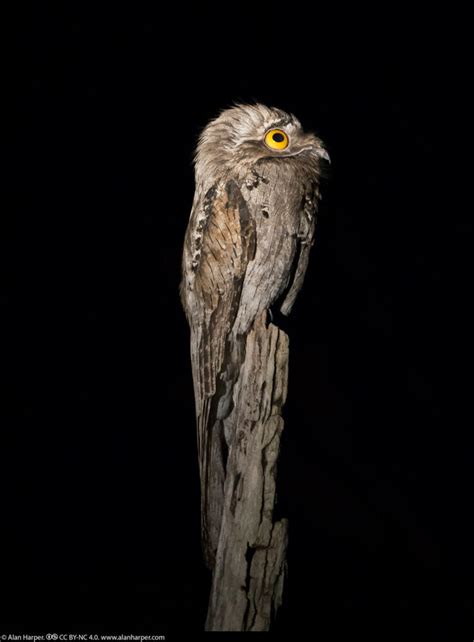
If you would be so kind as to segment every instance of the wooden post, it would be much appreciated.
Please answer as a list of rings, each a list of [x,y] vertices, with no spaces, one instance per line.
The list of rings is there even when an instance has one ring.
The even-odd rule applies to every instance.
[[[234,391],[235,435],[230,448],[226,467],[224,491],[224,505],[206,624],[207,631],[267,631],[282,601],[283,588],[286,571],[287,519],[273,522],[273,514],[276,498],[276,477],[280,440],[283,428],[282,409],[286,399],[288,374],[288,336],[273,324],[266,325],[266,312],[257,318],[246,339],[245,359]]]

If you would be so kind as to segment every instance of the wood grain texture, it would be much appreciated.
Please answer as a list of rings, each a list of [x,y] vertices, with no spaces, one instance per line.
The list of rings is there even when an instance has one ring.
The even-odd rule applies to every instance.
[[[266,314],[262,313],[247,336],[245,358],[239,383],[235,393],[234,420],[238,428],[229,452],[225,481],[223,512],[206,625],[208,631],[263,631],[269,629],[272,619],[281,604],[286,567],[287,520],[274,522],[273,517],[276,495],[277,461],[284,422],[281,415],[287,392],[288,362],[288,336],[274,325],[266,325]]]

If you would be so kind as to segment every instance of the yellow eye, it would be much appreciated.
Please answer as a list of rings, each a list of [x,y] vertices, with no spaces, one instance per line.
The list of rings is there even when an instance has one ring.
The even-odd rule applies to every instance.
[[[289,141],[287,134],[283,130],[279,129],[272,129],[267,132],[265,136],[265,143],[269,148],[273,149],[282,150],[288,147]]]

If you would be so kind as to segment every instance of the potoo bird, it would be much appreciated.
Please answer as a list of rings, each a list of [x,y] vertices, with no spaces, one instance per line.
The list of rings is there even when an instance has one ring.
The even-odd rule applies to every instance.
[[[184,244],[180,294],[191,332],[191,355],[197,422],[198,453],[201,485],[201,518],[203,553],[208,567],[213,568],[221,521],[226,459],[239,419],[233,412],[233,391],[244,356],[245,338],[257,316],[272,309],[288,315],[302,285],[314,236],[321,170],[328,157],[321,140],[311,133],[305,133],[296,117],[279,109],[258,104],[236,106],[224,111],[204,129],[200,137],[195,158],[195,194]]]

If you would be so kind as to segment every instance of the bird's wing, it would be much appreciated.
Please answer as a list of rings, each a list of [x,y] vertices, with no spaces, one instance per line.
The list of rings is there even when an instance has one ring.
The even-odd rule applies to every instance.
[[[214,435],[215,416],[210,417],[211,407],[219,384],[224,377],[227,339],[232,328],[239,305],[242,285],[247,267],[255,253],[255,226],[241,192],[234,180],[214,186],[203,198],[198,196],[195,201],[186,236],[183,260],[183,278],[181,286],[181,295],[191,329],[191,356],[196,407],[198,438],[198,451],[201,480],[204,548],[210,540],[215,543],[215,533],[207,533],[217,521],[213,516],[218,509],[212,506],[220,503],[218,497],[222,492],[220,481],[210,480],[210,475],[216,475],[223,463],[215,460],[223,457],[218,451],[218,441],[222,436]]]
[[[181,295],[191,329],[191,353],[198,425],[198,444],[201,467],[205,462],[206,456],[205,435],[211,401],[216,392],[219,375],[223,366],[227,338],[232,328],[239,305],[242,284],[248,264],[252,260],[255,250],[255,228],[254,223],[238,185],[232,180],[213,187],[202,197],[196,197],[186,236],[183,263],[183,279],[181,287]]]

